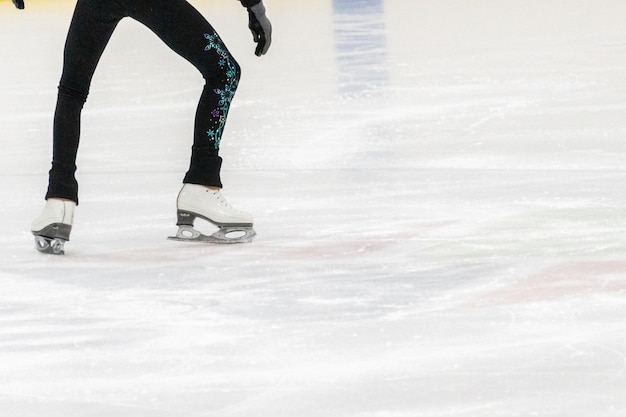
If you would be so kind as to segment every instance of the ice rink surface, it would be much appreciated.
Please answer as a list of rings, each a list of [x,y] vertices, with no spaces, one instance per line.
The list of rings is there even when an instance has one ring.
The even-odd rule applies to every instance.
[[[74,2],[29,1],[23,13],[0,1],[0,212],[3,220],[0,244],[0,415],[10,417],[274,417],[625,416],[626,408],[626,3],[622,0],[265,0],[274,28],[274,42],[268,57],[255,58],[245,10],[232,0],[193,1],[218,30],[244,70],[222,143],[224,193],[235,206],[254,215],[258,236],[253,244],[222,246],[166,241],[175,231],[175,198],[188,163],[195,107],[203,83],[199,73],[133,20],[123,20],[100,63],[84,113],[78,175],[81,199],[72,236],[63,258],[37,254],[28,227],[42,209],[51,152],[51,127],[65,35]]]

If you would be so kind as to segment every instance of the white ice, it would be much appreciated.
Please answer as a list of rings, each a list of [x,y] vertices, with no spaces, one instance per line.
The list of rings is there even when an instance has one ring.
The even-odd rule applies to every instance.
[[[74,1],[30,0],[22,13],[6,0],[0,3],[0,204],[0,415],[10,417],[222,417],[625,416],[626,406],[626,2],[619,0],[364,0],[265,0],[274,28],[274,42],[268,57],[255,58],[244,9],[232,0],[192,0],[216,27],[243,68],[243,77],[222,144],[224,193],[234,206],[255,215],[256,242],[224,247],[166,241],[175,231],[175,198],[188,163],[194,111],[203,81],[193,68],[166,48],[151,32],[132,20],[123,20],[100,63],[84,113],[78,175],[81,201],[65,257],[37,254],[28,227],[42,208],[51,153],[51,127],[65,36]]]

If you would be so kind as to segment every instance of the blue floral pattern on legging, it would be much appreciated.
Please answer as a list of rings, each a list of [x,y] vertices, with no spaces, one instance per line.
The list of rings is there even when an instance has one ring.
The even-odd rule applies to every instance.
[[[212,110],[211,114],[215,121],[215,125],[207,131],[210,140],[214,142],[215,149],[219,149],[221,139],[230,105],[238,85],[239,79],[236,66],[233,62],[230,54],[216,33],[203,35],[209,43],[205,48],[205,52],[213,50],[221,57],[218,62],[219,66],[225,70],[226,77],[226,84],[222,90],[218,88],[213,90],[219,97],[218,107]]]

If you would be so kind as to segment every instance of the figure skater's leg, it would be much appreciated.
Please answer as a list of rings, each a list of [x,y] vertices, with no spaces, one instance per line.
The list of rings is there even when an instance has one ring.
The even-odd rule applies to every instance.
[[[218,152],[229,109],[240,79],[240,68],[214,29],[196,9],[184,0],[137,0],[131,8],[130,16],[147,26],[174,51],[195,66],[205,79],[205,85],[197,107],[190,167],[183,182],[222,188],[220,173],[222,160]]]
[[[76,6],[65,44],[63,70],[58,90],[58,96],[54,119],[53,136],[53,154],[52,167],[49,174],[49,185],[46,199],[53,198],[66,199],[78,203],[78,184],[75,177],[77,152],[79,144],[81,112],[88,95],[92,78],[101,56],[117,24],[123,16],[122,11],[116,9],[117,2],[98,0],[79,0]]]

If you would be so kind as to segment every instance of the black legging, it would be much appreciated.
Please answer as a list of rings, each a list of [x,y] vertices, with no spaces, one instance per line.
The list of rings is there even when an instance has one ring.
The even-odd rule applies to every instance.
[[[144,24],[163,40],[170,48],[193,64],[202,74],[206,82],[197,108],[190,166],[183,182],[221,187],[220,170],[222,161],[218,154],[220,141],[231,101],[235,93],[240,77],[240,67],[230,54],[214,29],[197,10],[184,0],[78,0],[65,45],[63,73],[60,82],[53,131],[53,158],[46,198],[64,198],[78,202],[78,185],[75,178],[77,150],[79,144],[81,111],[88,95],[92,77],[101,56],[115,28],[121,19],[128,16]]]

